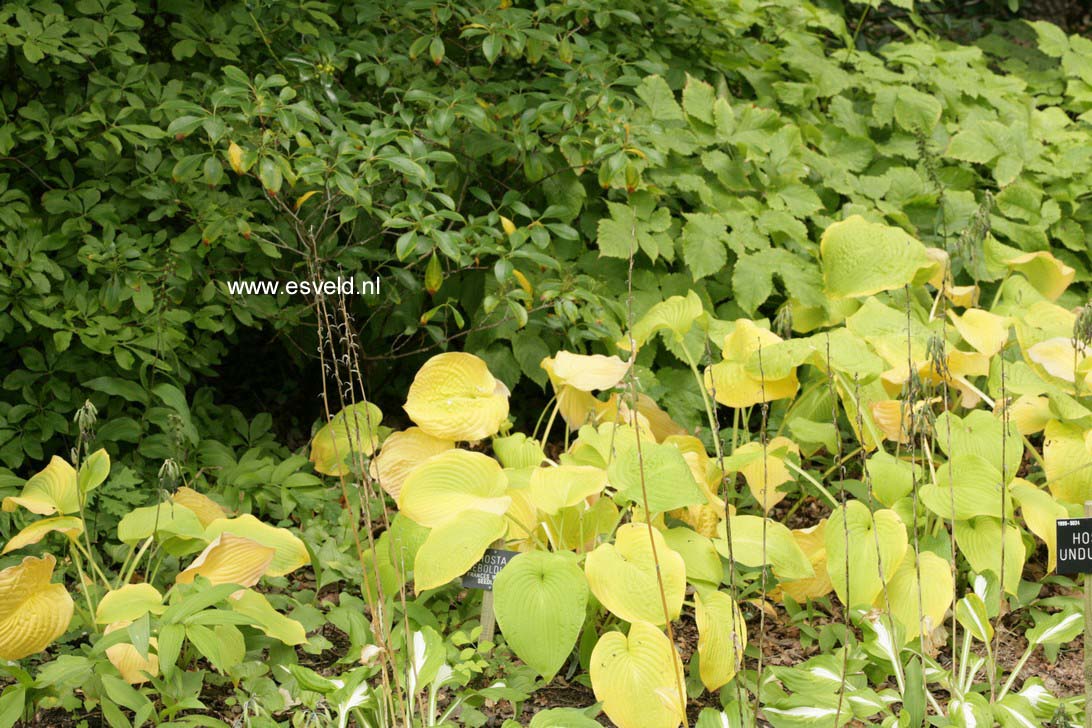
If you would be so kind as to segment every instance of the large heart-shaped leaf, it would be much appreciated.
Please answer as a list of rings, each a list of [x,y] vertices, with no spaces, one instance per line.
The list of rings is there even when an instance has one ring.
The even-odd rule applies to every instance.
[[[704,385],[717,401],[729,407],[740,408],[793,396],[800,386],[794,369],[778,378],[773,377],[765,368],[765,350],[782,342],[781,337],[747,319],[738,319],[730,334],[725,337],[723,352],[723,360],[712,365],[705,372]]]
[[[1007,524],[1004,529],[1004,543],[1002,547],[1002,533],[1001,522],[998,518],[988,517],[981,517],[966,521],[957,521],[955,525],[955,534],[958,547],[976,573],[989,571],[1001,579],[1002,550],[1004,554],[1004,568],[1003,585],[1006,592],[1016,594],[1018,589],[1026,555],[1026,551],[1019,529]]]
[[[123,543],[136,544],[154,535],[160,538],[175,538],[198,540],[204,537],[204,526],[196,513],[184,505],[172,503],[162,503],[157,505],[138,508],[127,513],[118,524],[118,537]]]
[[[72,465],[60,457],[53,456],[45,468],[27,480],[20,495],[3,498],[2,509],[6,512],[13,512],[20,506],[38,515],[69,514],[77,512],[80,506],[76,472]]]
[[[660,589],[661,580],[669,618],[674,620],[680,613],[686,586],[686,572],[683,558],[669,548],[660,532],[653,528],[651,542],[649,536],[650,530],[646,524],[628,523],[618,529],[615,544],[602,544],[586,557],[585,571],[591,591],[608,610],[626,621],[665,625],[665,614]],[[655,545],[655,560],[653,556],[653,541]]]
[[[331,420],[316,433],[311,443],[310,458],[317,472],[334,476],[342,476],[351,473],[350,462],[358,455],[370,456],[379,444],[378,430],[382,417],[381,409],[369,402],[361,402],[347,407],[333,416]]]
[[[192,583],[198,574],[216,585],[223,584],[233,584],[245,587],[253,586],[267,571],[276,553],[275,549],[261,544],[251,539],[229,533],[222,533],[213,540],[188,567],[176,576],[175,583]]]
[[[922,551],[916,568],[913,550],[908,548],[906,554],[887,587],[886,596],[881,592],[875,603],[877,608],[887,611],[905,628],[905,638],[908,643],[921,634],[923,625],[926,636],[941,625],[944,616],[954,597],[951,564],[931,551]]]
[[[1015,476],[1023,456],[1023,443],[1015,423],[1010,421],[1007,436],[1003,438],[1003,426],[1000,418],[984,410],[974,410],[962,418],[947,412],[937,417],[934,428],[935,441],[950,459],[967,453],[983,456],[999,473],[1004,466],[1006,481]],[[1004,439],[1004,454],[1001,446]]]
[[[825,537],[828,520],[823,518],[817,525],[802,529],[794,529],[791,533],[800,549],[807,557],[814,571],[814,576],[810,578],[784,581],[779,585],[783,593],[802,605],[809,599],[816,599],[826,595],[833,589],[826,566],[827,557]]]
[[[289,530],[264,523],[251,515],[247,514],[235,518],[214,520],[205,530],[204,537],[210,541],[221,534],[226,533],[247,538],[264,546],[274,549],[274,558],[265,573],[271,576],[282,576],[311,563],[306,544]]]
[[[26,556],[21,563],[0,571],[0,660],[18,660],[41,651],[67,630],[73,614],[74,603],[62,584],[50,582],[56,561],[50,553],[41,558]]]
[[[399,510],[419,524],[428,527],[436,527],[468,511],[482,511],[501,515],[510,507],[511,499],[505,495],[507,480],[498,462],[483,454],[456,448],[434,456],[413,470],[403,483],[398,499]]]
[[[454,448],[454,442],[434,437],[417,427],[410,427],[403,431],[393,433],[384,441],[379,454],[371,461],[369,469],[370,474],[388,494],[397,499],[406,478],[413,469],[433,456]]]
[[[493,586],[496,618],[508,644],[518,657],[549,681],[562,666],[574,647],[584,622],[588,588],[584,575],[569,554],[534,551],[517,555],[498,573]]]
[[[932,264],[923,244],[900,228],[869,222],[859,215],[853,215],[842,221],[836,222],[827,227],[820,240],[820,255],[826,293],[833,298],[862,297],[888,290],[900,288],[914,281],[920,271]]]
[[[724,521],[717,526],[720,538],[715,543],[717,550],[724,556],[746,566],[755,567],[770,565],[774,574],[780,579],[786,580],[810,578],[815,575],[808,558],[799,547],[788,528],[776,521],[755,516],[732,516],[730,520],[731,532],[731,551],[726,540],[727,527]]]
[[[836,593],[843,604],[849,607],[870,606],[897,570],[904,556],[907,546],[906,528],[895,511],[886,509],[871,513],[865,504],[854,500],[834,510],[826,526],[825,540],[827,555],[827,569]]]
[[[418,371],[410,387],[404,409],[412,420],[424,431],[434,437],[447,440],[476,441],[496,434],[509,415],[508,389],[491,374],[485,362],[477,356],[463,352],[446,352],[430,358]]]
[[[669,332],[675,341],[681,341],[691,328],[704,315],[704,308],[696,292],[690,290],[686,296],[673,296],[651,307],[633,326],[632,335],[638,348],[642,347],[655,333],[661,331]],[[628,338],[619,343],[628,350]]]
[[[171,502],[189,509],[196,515],[202,527],[206,527],[215,520],[229,517],[227,511],[212,499],[187,487],[179,487],[171,497]]]
[[[547,372],[556,391],[565,386],[586,392],[612,389],[622,381],[629,369],[630,364],[616,356],[592,355],[581,355],[559,350],[555,357],[543,359],[539,365]]]
[[[1059,501],[1067,503],[1082,503],[1092,497],[1092,456],[1085,444],[1083,430],[1078,426],[1057,421],[1050,421],[1044,431],[1044,452],[1045,470],[1050,491]]]
[[[153,585],[145,583],[125,585],[104,595],[98,605],[95,618],[96,623],[107,624],[124,621],[131,622],[136,620],[148,613],[161,614],[166,608],[163,604],[163,596]]]
[[[683,674],[680,659],[667,637],[657,626],[645,622],[636,622],[631,626],[628,636],[616,631],[605,633],[592,651],[590,669],[591,682],[597,700],[602,701],[604,713],[620,728],[674,728],[682,721],[684,708],[682,702],[683,688],[679,683]]]
[[[883,505],[890,507],[903,497],[910,493],[913,487],[914,474],[920,474],[921,468],[915,469],[910,462],[898,459],[882,450],[873,454],[868,460],[866,466],[868,475],[871,479],[874,495]]]
[[[690,528],[680,527],[671,529],[663,533],[665,541],[671,549],[681,555],[685,563],[687,580],[690,584],[702,584],[714,586],[720,584],[724,577],[724,571],[721,559],[710,538],[699,534]]]
[[[920,493],[922,501],[934,513],[946,519],[964,520],[982,515],[1000,515],[1001,503],[1001,473],[982,456],[975,454],[961,454],[936,469],[935,481],[922,486]],[[1011,515],[1012,499],[1006,498],[1006,515]]]
[[[503,537],[508,529],[503,515],[482,511],[470,510],[433,528],[416,554],[414,565],[414,583],[417,592],[441,586],[468,571],[483,555],[486,549],[495,541]]]
[[[1022,516],[1029,530],[1045,542],[1048,548],[1048,571],[1053,572],[1056,566],[1057,548],[1057,535],[1056,520],[1068,518],[1068,511],[1049,494],[1025,480],[1018,478],[1011,483],[1012,494],[1020,506]]]
[[[659,513],[706,502],[706,497],[696,482],[681,451],[672,445],[658,444],[650,441],[642,441],[639,448],[635,442],[621,449],[610,463],[607,470],[609,481],[623,497],[641,507],[645,507],[645,494],[649,511]]]
[[[695,596],[695,619],[699,634],[698,646],[700,675],[703,685],[712,692],[728,683],[736,674],[742,664],[744,650],[747,643],[747,632],[743,616],[735,602],[727,593],[710,589],[699,589]]]
[[[591,466],[561,465],[562,466],[535,468],[530,475],[530,498],[537,508],[545,513],[553,515],[563,508],[577,505],[590,496],[600,494],[607,483],[607,473],[602,469]]]

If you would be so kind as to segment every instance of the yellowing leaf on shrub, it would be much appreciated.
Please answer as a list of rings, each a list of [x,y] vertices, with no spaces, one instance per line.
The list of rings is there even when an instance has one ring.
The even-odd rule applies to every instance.
[[[554,515],[562,508],[577,505],[589,497],[601,493],[607,482],[607,474],[604,470],[590,466],[562,465],[555,467],[542,467],[533,469],[530,479],[530,496],[533,503],[545,513]]]
[[[214,584],[234,584],[244,587],[253,586],[266,572],[273,560],[276,550],[261,544],[251,539],[229,533],[222,533],[207,546],[188,567],[176,576],[175,583],[192,583],[198,574]]]
[[[13,512],[20,506],[38,515],[69,514],[79,511],[79,496],[76,471],[71,464],[57,456],[53,456],[45,468],[27,480],[20,495],[3,498],[2,509],[6,512]]]
[[[310,557],[304,542],[286,528],[275,527],[265,523],[251,515],[247,514],[235,518],[214,520],[206,529],[204,535],[207,540],[212,540],[225,532],[250,539],[275,551],[274,557],[265,573],[271,576],[282,576],[310,563]]]
[[[71,539],[78,537],[84,531],[84,524],[80,518],[72,516],[58,516],[38,520],[24,528],[7,543],[1,553],[6,554],[10,552],[38,542],[51,532],[59,532]]]
[[[651,543],[647,524],[630,523],[619,527],[614,544],[602,543],[586,557],[585,570],[591,591],[607,609],[617,616],[629,622],[645,622],[662,625],[666,622],[660,594],[660,584],[657,578],[657,561],[670,619],[674,620],[680,613],[686,586],[686,570],[683,558],[668,547],[661,533],[653,527]],[[652,541],[655,545],[656,558],[654,561]]]
[[[708,691],[715,691],[733,679],[743,662],[743,652],[747,643],[747,632],[743,616],[735,602],[728,594],[712,589],[699,589],[695,594],[695,619],[699,634],[698,646],[700,678]]]
[[[486,549],[495,541],[504,537],[508,525],[503,515],[477,510],[470,510],[461,513],[457,518],[448,520],[433,528],[416,554],[414,570],[415,589],[417,593],[441,586],[467,572],[483,555]]]
[[[833,511],[826,526],[825,539],[828,572],[833,586],[842,604],[849,607],[870,606],[899,567],[907,547],[907,535],[905,526],[894,510],[884,509],[871,513],[864,503],[853,500]]]
[[[1009,320],[1005,317],[1001,316],[979,309],[967,309],[962,315],[958,315],[953,311],[949,310],[949,317],[962,338],[977,351],[987,356],[993,356],[1001,349],[1009,335]]]
[[[216,520],[229,517],[227,511],[212,499],[188,487],[179,487],[171,497],[171,501],[192,511],[197,517],[203,528]]]
[[[726,336],[723,351],[724,359],[708,368],[705,373],[705,386],[721,404],[731,407],[741,408],[793,396],[799,387],[795,371],[780,379],[752,375],[748,367],[749,359],[761,357],[760,350],[782,341],[781,337],[768,330],[760,328],[748,319],[738,319],[731,333]]]
[[[853,215],[846,219],[832,224],[823,233],[820,243],[820,255],[826,293],[833,298],[862,297],[902,287],[915,281],[920,271],[931,269],[932,263],[923,244],[902,229],[879,223],[869,222],[859,215]]]
[[[95,621],[100,624],[108,624],[118,622],[133,622],[148,613],[159,614],[165,610],[162,594],[151,584],[142,583],[124,585],[105,594],[97,606]]]
[[[399,510],[421,526],[436,527],[468,511],[482,511],[500,515],[508,510],[511,500],[506,494],[507,480],[503,471],[495,460],[481,453],[455,449],[434,456],[413,470],[403,483],[398,499]]]
[[[246,170],[244,163],[244,155],[243,150],[236,142],[230,142],[227,155],[229,163],[231,167],[236,174],[243,174]]]
[[[556,390],[563,385],[587,392],[612,389],[622,381],[629,369],[630,364],[616,356],[574,354],[566,351],[560,351],[553,357],[543,359],[540,365],[547,372]]]
[[[931,551],[922,551],[916,567],[913,549],[907,549],[905,556],[888,584],[886,598],[882,592],[876,597],[875,606],[879,609],[887,611],[905,628],[905,641],[909,642],[923,633],[928,636],[941,625],[947,609],[951,606],[954,596],[951,564]],[[920,569],[920,589],[918,574]]]
[[[379,445],[378,430],[382,417],[380,409],[369,402],[361,402],[346,407],[335,415],[315,434],[311,444],[310,458],[317,472],[327,475],[339,476],[348,475],[352,471],[346,463],[359,454],[370,456]]]
[[[453,448],[455,442],[434,437],[417,427],[410,427],[403,431],[393,433],[385,439],[379,454],[370,462],[370,474],[388,494],[397,499],[406,478],[413,469],[433,456]]]
[[[665,634],[653,624],[639,621],[631,625],[628,636],[614,630],[601,637],[592,652],[590,663],[590,675],[595,698],[603,703],[603,709],[612,722],[620,728],[675,728],[683,719],[684,707],[681,702],[683,687],[678,684],[684,674],[679,657]]]
[[[509,410],[508,391],[504,384],[494,378],[483,360],[469,353],[457,352],[446,352],[430,358],[417,373],[410,387],[404,409],[412,420],[426,433],[441,439],[463,441],[477,441],[496,434],[507,418]]]
[[[0,571],[0,660],[18,660],[41,651],[66,631],[73,615],[74,605],[64,585],[50,582],[56,561],[50,553],[40,558],[28,556],[19,564]]]
[[[146,656],[142,656],[135,646],[128,642],[121,642],[106,648],[106,655],[125,681],[132,685],[139,685],[159,675],[159,660],[157,655],[149,651]],[[116,630],[127,628],[132,622],[127,620],[121,620],[108,625],[105,629],[103,634],[109,634]],[[149,638],[149,645],[156,648],[158,643],[155,638]]]

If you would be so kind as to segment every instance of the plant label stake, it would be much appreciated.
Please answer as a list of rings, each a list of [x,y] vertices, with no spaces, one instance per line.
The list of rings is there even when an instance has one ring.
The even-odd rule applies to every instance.
[[[1085,517],[1077,519],[1060,519],[1056,521],[1057,573],[1068,574],[1080,573],[1085,574],[1083,611],[1085,620],[1084,643],[1084,679],[1086,696],[1084,728],[1092,728],[1092,647],[1092,578],[1088,577],[1092,574],[1092,500],[1084,502]]]
[[[489,547],[485,552],[483,556],[462,578],[462,584],[463,588],[479,589],[483,590],[481,625],[482,628],[478,644],[493,640],[495,628],[495,617],[493,605],[493,583],[496,576],[501,570],[518,552]]]

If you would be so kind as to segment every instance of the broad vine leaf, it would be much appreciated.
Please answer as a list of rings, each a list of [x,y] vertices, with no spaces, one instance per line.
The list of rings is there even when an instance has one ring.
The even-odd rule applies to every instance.
[[[484,361],[478,357],[465,352],[445,352],[429,359],[417,373],[410,387],[404,409],[412,420],[426,433],[440,439],[463,441],[477,441],[496,434],[507,418],[509,410],[508,391],[504,384],[493,377]]]
[[[831,224],[821,236],[820,251],[826,292],[832,299],[862,297],[888,290],[900,288],[913,282],[919,271],[932,265],[924,246],[902,229],[878,223],[869,222],[859,215],[852,215],[848,219]]]
[[[587,556],[585,566],[587,580],[593,594],[612,613],[629,622],[647,622],[661,625],[666,623],[660,588],[661,580],[669,618],[673,620],[680,614],[686,586],[686,569],[684,560],[679,554],[670,549],[658,530],[651,528],[652,540],[655,544],[655,560],[647,524],[631,523],[619,527],[614,544],[603,543]]]
[[[436,527],[468,511],[483,511],[502,515],[509,507],[511,500],[506,494],[507,480],[499,464],[484,454],[455,448],[434,456],[413,470],[403,483],[397,503],[401,512],[422,526]]]
[[[563,665],[573,649],[584,623],[588,588],[583,572],[567,554],[533,551],[518,554],[498,574],[493,584],[496,618],[508,644],[518,657],[549,681]]]
[[[590,676],[596,699],[602,701],[604,713],[620,728],[675,728],[682,720],[684,707],[681,703],[682,687],[678,683],[683,673],[679,656],[664,633],[652,623],[636,622],[630,628],[628,636],[614,630],[601,636],[592,653],[590,663]]]

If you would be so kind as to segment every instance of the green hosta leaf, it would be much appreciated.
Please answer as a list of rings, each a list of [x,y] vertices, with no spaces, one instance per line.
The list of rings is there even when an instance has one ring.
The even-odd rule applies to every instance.
[[[109,475],[110,467],[110,458],[105,449],[100,449],[87,457],[81,465],[78,474],[78,484],[81,491],[87,493],[93,490],[103,483]]]
[[[447,521],[432,529],[416,554],[414,569],[415,590],[419,592],[441,586],[465,573],[483,556],[486,549],[495,541],[503,537],[507,530],[507,523],[502,515],[481,511],[472,510],[462,512],[458,517]]]
[[[1070,611],[1064,611],[1044,618],[1033,627],[1027,631],[1025,635],[1030,646],[1057,644],[1063,644],[1071,641],[1084,630],[1084,617],[1080,612]]]
[[[684,707],[681,703],[682,687],[677,683],[676,676],[683,674],[679,656],[664,633],[655,625],[644,622],[635,622],[631,627],[627,636],[617,631],[608,632],[600,638],[591,655],[590,676],[596,699],[603,702],[603,710],[618,728],[676,728],[682,720]]]
[[[770,565],[774,574],[781,580],[806,579],[815,575],[809,559],[800,548],[789,529],[776,521],[755,516],[732,516],[730,520],[731,530],[731,557],[737,562],[746,566],[755,567]],[[722,522],[717,526],[719,538],[714,544],[722,556],[729,557],[728,543],[726,539],[727,526]]]
[[[883,589],[885,583],[894,575],[903,559],[907,546],[906,528],[895,512],[887,509],[871,513],[865,504],[854,500],[835,510],[831,515],[825,530],[825,541],[827,552],[827,568],[833,586],[840,600],[848,607],[871,606]]]
[[[1000,578],[1001,570],[1002,550],[1005,557],[1004,590],[1009,593],[1016,594],[1018,589],[1026,555],[1025,547],[1018,528],[1007,525],[1004,530],[1004,546],[1000,548],[1002,533],[1000,520],[992,517],[980,517],[967,521],[957,521],[955,525],[955,534],[958,547],[976,573],[989,571]]]
[[[601,728],[601,724],[589,717],[581,711],[575,708],[553,708],[537,712],[529,724],[529,728]]]
[[[650,512],[659,513],[687,506],[705,503],[707,498],[695,481],[689,466],[678,448],[669,445],[646,442],[641,444],[639,452],[636,444],[621,450],[611,462],[607,471],[609,480],[622,497],[642,507],[646,504],[644,496],[647,492],[647,505]]]
[[[271,576],[283,576],[310,563],[310,556],[304,543],[288,529],[271,526],[248,514],[234,518],[214,520],[205,530],[204,539],[210,542],[225,532],[247,538],[261,545],[275,550],[272,561],[265,573]]]
[[[983,598],[976,593],[972,592],[960,599],[956,606],[956,617],[960,625],[981,642],[989,642],[993,637],[994,632]]]
[[[949,458],[964,454],[974,454],[985,458],[997,471],[1001,471],[1003,454],[1006,482],[1014,477],[1019,468],[1023,454],[1023,442],[1015,423],[1010,421],[1002,453],[1003,427],[1001,419],[984,410],[974,410],[962,418],[947,412],[937,417],[934,428],[935,441]]]
[[[228,603],[235,612],[251,620],[251,625],[257,629],[287,645],[297,645],[306,642],[306,632],[302,624],[276,611],[263,594],[246,588],[241,594],[230,597]]]
[[[978,516],[999,516],[1001,505],[1001,474],[987,459],[975,454],[961,454],[936,469],[935,481],[922,486],[920,493],[922,500],[931,511],[946,519],[966,520]],[[1012,514],[1012,498],[1006,498],[1006,517]],[[951,507],[954,501],[954,513]]]
[[[721,583],[724,577],[722,561],[711,539],[701,535],[689,528],[681,527],[667,530],[663,534],[668,547],[682,556],[686,566],[687,581],[692,584],[705,584],[715,586]]]
[[[535,468],[530,475],[530,497],[535,506],[545,513],[553,515],[563,508],[577,505],[589,497],[601,493],[607,482],[607,473],[603,469],[590,466],[572,465],[560,465],[562,466]]]
[[[118,537],[124,544],[135,544],[155,534],[159,537],[177,537],[187,539],[204,539],[204,528],[196,514],[188,508],[170,503],[164,503],[157,506],[150,506],[135,509],[123,517],[118,526]]]
[[[866,467],[871,480],[874,494],[881,503],[890,508],[899,500],[910,493],[913,487],[913,477],[915,473],[915,469],[909,462],[898,459],[883,451],[878,451],[868,459]]]
[[[1068,511],[1049,494],[1024,480],[1018,478],[1013,481],[1011,488],[1013,496],[1019,504],[1024,521],[1029,530],[1045,542],[1048,548],[1048,572],[1053,572],[1056,566],[1057,548],[1057,537],[1056,520],[1068,518]]]
[[[833,298],[862,297],[888,290],[899,288],[914,281],[919,271],[931,265],[924,246],[902,229],[882,224],[869,222],[859,215],[855,215],[830,225],[823,234],[820,245],[820,252],[826,293]]]
[[[497,621],[509,646],[527,664],[549,681],[564,664],[575,644],[584,622],[588,588],[584,575],[568,554],[535,551],[517,555],[498,574],[494,583],[494,605]]]
[[[619,527],[614,544],[601,544],[586,557],[585,571],[592,593],[612,613],[628,622],[647,622],[653,624],[666,624],[660,592],[661,579],[670,620],[679,616],[686,587],[686,567],[682,557],[668,547],[661,533],[653,528],[651,532],[655,548],[655,560],[647,524],[631,523]]]
[[[537,440],[529,438],[524,433],[517,433],[509,436],[494,438],[492,442],[494,454],[505,468],[513,468],[538,467],[546,458],[541,445]]]
[[[1083,428],[1053,420],[1047,424],[1044,433],[1044,450],[1045,472],[1050,490],[1056,499],[1064,503],[1081,503],[1092,498],[1092,455],[1085,445]]]
[[[742,664],[744,649],[747,643],[746,625],[743,616],[735,602],[728,594],[711,589],[701,589],[695,595],[695,620],[699,632],[698,651],[700,657],[699,670],[702,682],[708,690],[714,691],[731,681]]]
[[[166,608],[163,602],[163,596],[154,586],[144,583],[128,584],[107,593],[99,602],[96,612],[95,621],[100,624],[108,624],[121,621],[132,622],[148,613],[161,614]]]
[[[84,524],[81,518],[73,516],[57,516],[37,520],[24,528],[9,540],[1,553],[6,554],[12,551],[37,543],[50,533],[55,532],[61,533],[71,540],[77,538],[84,530]]]

